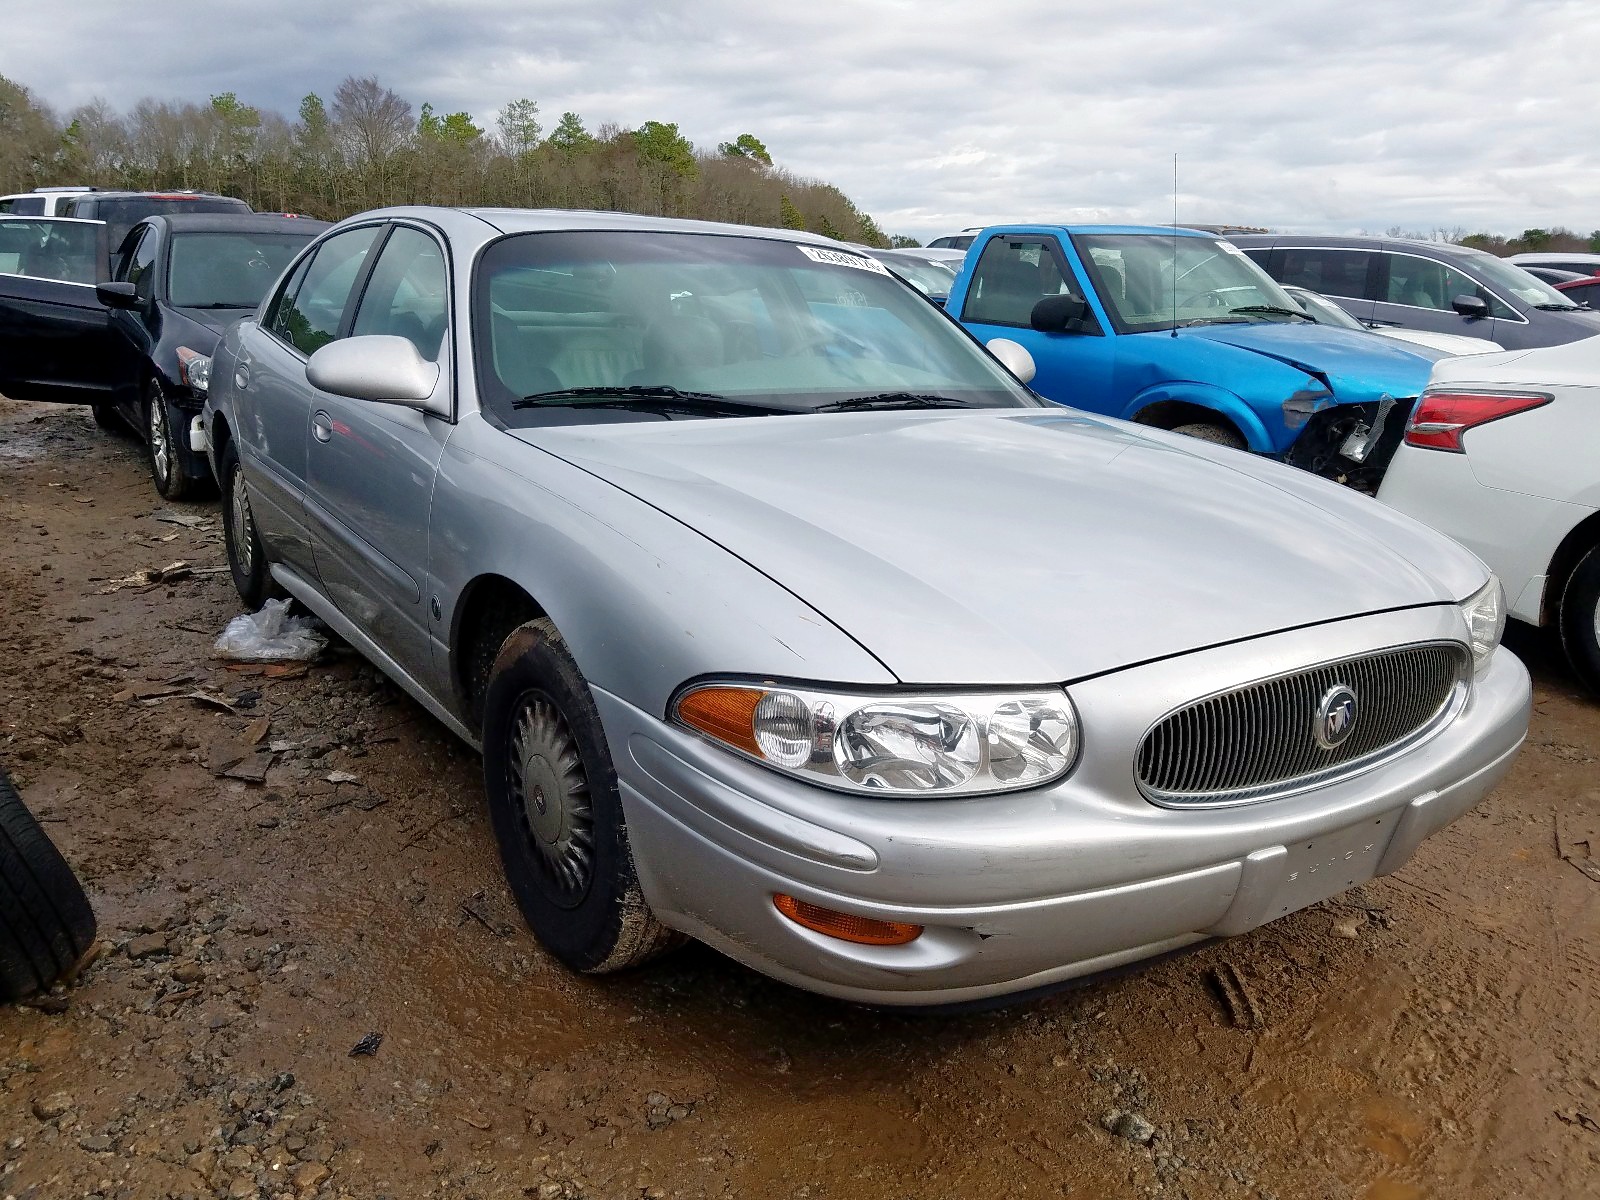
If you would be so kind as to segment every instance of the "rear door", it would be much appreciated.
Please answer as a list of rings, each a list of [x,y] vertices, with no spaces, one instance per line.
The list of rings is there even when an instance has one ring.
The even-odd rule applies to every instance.
[[[1327,246],[1305,246],[1281,245],[1273,250],[1266,266],[1268,273],[1281,284],[1300,287],[1327,297],[1338,304],[1358,320],[1371,320],[1373,313],[1371,285],[1379,254],[1368,250]]]
[[[103,403],[110,399],[119,361],[108,310],[98,301],[94,285],[107,279],[107,229],[103,222],[53,217],[6,215],[0,218],[0,394],[19,400]]]

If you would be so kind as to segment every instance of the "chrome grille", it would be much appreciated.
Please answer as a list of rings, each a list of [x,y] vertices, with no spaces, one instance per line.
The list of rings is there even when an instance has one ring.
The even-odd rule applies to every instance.
[[[1450,718],[1465,693],[1471,658],[1460,643],[1440,642],[1400,647],[1343,659],[1264,680],[1198,700],[1165,716],[1145,735],[1136,758],[1137,781],[1148,798],[1177,805],[1235,804],[1301,789],[1359,771],[1419,739]],[[1314,731],[1322,699],[1342,684],[1354,690],[1359,702],[1354,725],[1344,742],[1329,750],[1319,743]]]

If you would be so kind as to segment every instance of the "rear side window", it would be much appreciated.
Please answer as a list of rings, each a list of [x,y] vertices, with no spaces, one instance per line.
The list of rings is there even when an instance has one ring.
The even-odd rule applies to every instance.
[[[16,215],[45,215],[46,204],[44,196],[24,196],[0,200],[0,211]]]
[[[380,230],[380,226],[366,226],[340,233],[322,243],[309,263],[299,268],[279,298],[269,324],[271,331],[307,356],[337,337],[352,298],[353,290]]]
[[[1327,247],[1312,248],[1288,248],[1280,251],[1281,265],[1276,274],[1279,283],[1301,287],[1322,294],[1355,299],[1366,298],[1366,283],[1373,256],[1371,252]]]
[[[418,230],[402,226],[395,229],[384,246],[364,294],[351,331],[352,335],[386,334],[406,337],[425,360],[438,361],[447,321],[445,260],[437,241]]]

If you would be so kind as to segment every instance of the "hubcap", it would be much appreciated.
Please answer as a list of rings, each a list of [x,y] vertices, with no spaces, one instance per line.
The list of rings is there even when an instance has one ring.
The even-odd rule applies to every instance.
[[[532,692],[520,699],[513,723],[509,757],[511,796],[521,815],[526,836],[535,851],[552,898],[565,907],[575,906],[587,892],[593,873],[593,821],[591,797],[575,739],[558,710],[543,696]]]
[[[171,475],[172,467],[170,456],[172,452],[163,397],[157,391],[152,397],[149,406],[149,435],[153,465],[159,482],[165,484]]]
[[[236,557],[243,572],[248,575],[253,567],[253,521],[241,467],[235,466],[232,473],[230,491],[230,524]]]

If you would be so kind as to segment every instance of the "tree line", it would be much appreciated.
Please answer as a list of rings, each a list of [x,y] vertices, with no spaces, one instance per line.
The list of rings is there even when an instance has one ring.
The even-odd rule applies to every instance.
[[[468,112],[439,112],[426,102],[419,108],[372,77],[347,77],[326,102],[315,92],[304,97],[294,118],[246,103],[232,92],[211,96],[206,103],[144,99],[124,113],[97,99],[58,117],[25,87],[0,75],[0,193],[73,183],[132,190],[193,189],[240,197],[259,211],[286,211],[332,220],[372,208],[404,203],[600,209],[804,230],[877,247],[891,244],[876,223],[836,187],[782,170],[756,135],[743,132],[709,150],[694,147],[674,123],[650,120],[633,129],[606,123],[591,130],[576,112],[564,112],[548,126],[536,100],[512,99],[483,127]]]

